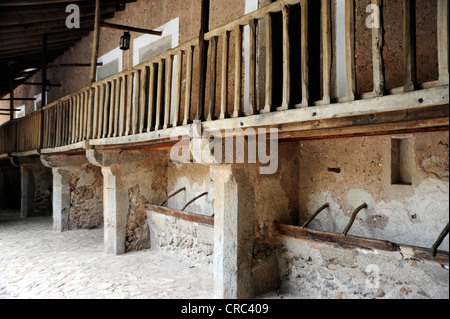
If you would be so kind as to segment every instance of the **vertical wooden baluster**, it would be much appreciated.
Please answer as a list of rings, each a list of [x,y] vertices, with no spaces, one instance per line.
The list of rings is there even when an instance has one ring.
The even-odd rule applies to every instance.
[[[331,104],[331,84],[332,48],[331,25],[331,7],[330,0],[322,0],[321,6],[322,6],[321,24],[322,32],[322,62],[323,98],[320,104]]]
[[[222,59],[221,82],[221,106],[219,118],[223,120],[226,116],[228,101],[228,78],[229,56],[229,41],[230,33],[229,31],[225,31],[222,37],[223,45]]]
[[[76,103],[75,105],[76,97],[74,96],[72,96],[70,100],[70,137],[69,144],[73,144],[75,139],[75,127],[76,109]]]
[[[67,134],[68,126],[67,127],[68,114],[67,110],[68,104],[68,100],[64,100],[62,106],[62,111],[63,109],[62,116],[62,131],[61,146],[66,145],[67,145],[66,138],[67,138]]]
[[[98,120],[97,129],[98,130],[94,131],[95,135],[94,138],[101,138],[101,134],[103,126],[103,116],[105,100],[105,84],[101,84],[100,83],[98,93],[99,91],[99,96],[98,115]]]
[[[109,117],[108,124],[108,133],[106,137],[112,137],[114,134],[114,125],[116,100],[118,99],[117,83],[117,79],[114,78],[111,82],[111,92],[109,112],[108,119]]]
[[[115,80],[115,102],[113,118],[114,127],[114,131],[113,136],[115,137],[119,136],[119,128],[120,108],[121,94],[122,90],[121,88],[123,84],[122,81],[123,83],[122,77],[117,77]]]
[[[153,119],[155,104],[155,93],[156,77],[156,73],[155,64],[151,62],[150,69],[149,90],[148,102],[147,123],[147,132],[151,132],[153,128]]]
[[[92,138],[93,130],[93,125],[95,102],[94,104],[95,99],[99,96],[96,94],[95,89],[94,87],[90,87],[88,97],[88,101],[87,105],[88,109],[87,108],[86,125],[86,140],[88,140]]]
[[[86,91],[84,95],[84,108],[83,127],[83,140],[87,140],[89,139],[88,135],[89,129],[88,127],[89,123],[89,118],[88,118],[91,112],[88,110],[90,105],[91,95],[91,89],[90,89]]]
[[[263,114],[271,112],[273,101],[273,30],[272,19],[272,15],[270,12],[265,15],[266,33],[266,70],[265,101],[265,105],[264,109],[259,112]]]
[[[256,39],[257,33],[256,35],[257,20],[252,19],[249,24],[250,30],[250,56],[249,61],[250,65],[249,72],[249,115],[253,115],[257,113],[258,107],[257,108],[256,86],[256,69],[257,65],[256,50],[257,50],[256,45]]]
[[[93,89],[93,115],[92,135],[91,135],[87,138],[93,138],[95,139],[97,133],[98,125],[99,111],[100,107],[99,103],[100,89],[100,85],[96,85]]]
[[[186,96],[185,105],[184,116],[183,125],[184,125],[188,124],[190,117],[191,98],[192,92],[192,81],[193,67],[193,63],[194,47],[190,46],[187,51],[187,73],[186,78],[187,76],[186,83]]]
[[[103,110],[103,125],[101,129],[102,130],[100,135],[99,138],[106,138],[106,137],[108,133],[108,124],[109,124],[108,120],[111,110],[111,92],[112,82],[108,81],[105,85],[105,100]]]
[[[145,65],[141,71],[140,78],[140,88],[139,86],[140,96],[139,117],[138,133],[140,134],[144,132],[145,118],[146,95],[147,78],[148,74],[148,69]]]
[[[283,24],[283,89],[282,106],[276,109],[278,111],[283,110],[287,110],[290,105],[291,86],[290,75],[290,47],[289,24],[289,6],[283,5],[282,9],[283,21],[282,26]]]
[[[141,92],[140,87],[141,87],[140,83],[141,79],[141,70],[137,70],[134,74],[134,90],[133,88],[134,96],[134,100],[132,110],[131,132],[132,135],[137,134],[138,130],[139,113],[140,109],[140,96]]]
[[[133,87],[135,75],[134,71],[128,74],[127,84],[127,88],[126,111],[125,133],[125,137],[129,135],[132,129],[132,123],[133,103]]]
[[[80,102],[79,96],[81,95],[77,94],[74,98],[74,104],[75,108],[74,117],[74,136],[73,143],[77,143],[78,141],[79,124],[80,116],[80,106],[79,102]]]
[[[383,22],[383,0],[372,0],[372,4],[378,6],[379,10],[379,17],[376,17],[380,23],[380,28],[375,28],[377,27],[372,28],[372,42],[373,64],[373,89],[374,97],[384,96],[385,86],[384,64],[383,59],[383,51],[384,42],[383,35],[384,31]]]
[[[416,67],[416,41],[415,8],[415,0],[403,0],[403,14],[404,48],[404,92],[414,91],[416,87],[417,78]]]
[[[164,61],[162,58],[158,63],[158,71],[157,92],[156,113],[155,127],[155,131],[159,130],[161,127],[160,128],[161,116],[161,112],[163,100],[163,93],[164,77],[163,79],[164,71]]]
[[[119,129],[118,136],[123,136],[125,131],[126,121],[126,101],[127,93],[126,95],[127,89],[127,83],[129,82],[129,78],[128,75],[124,75],[122,76],[121,77],[121,94],[120,99],[119,116],[119,120],[118,118],[119,124]]]
[[[61,102],[59,102],[56,106],[56,140],[55,147],[59,147],[60,146],[61,136],[62,131],[61,128]]]
[[[214,118],[216,101],[216,95],[217,73],[217,47],[218,37],[215,36],[211,39],[209,63],[210,65],[210,76],[209,83],[210,81],[209,90],[209,100],[208,111],[206,115],[206,121],[210,121]]]
[[[309,106],[309,52],[308,41],[309,43],[309,27],[308,0],[301,0],[301,76],[302,98],[301,107],[305,107]]]
[[[173,127],[177,127],[179,125],[181,101],[182,83],[182,74],[183,56],[183,52],[180,50],[177,55],[177,62],[176,83],[176,93],[175,97],[174,110]]]
[[[164,113],[164,122],[163,129],[167,129],[169,127],[170,119],[171,100],[172,90],[173,67],[173,62],[174,58],[173,55],[168,55],[170,56],[166,59],[167,69],[165,73],[166,74],[165,91]]]
[[[449,48],[448,15],[448,0],[437,0],[437,26],[438,46],[439,80],[439,85],[449,85]]]
[[[242,33],[243,29],[241,25],[235,26],[235,81],[234,104],[234,108],[231,117],[236,118],[240,116],[241,110],[241,102],[242,82],[241,84],[242,78]]]
[[[356,91],[356,80],[355,57],[355,7],[354,0],[346,0],[345,7],[345,12],[346,34],[346,63],[347,85],[346,100],[350,101],[355,99]]]

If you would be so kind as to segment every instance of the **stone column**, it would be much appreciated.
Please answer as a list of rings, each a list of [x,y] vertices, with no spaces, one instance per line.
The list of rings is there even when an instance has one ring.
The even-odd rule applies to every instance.
[[[216,297],[225,299],[248,298],[254,298],[252,288],[252,255],[254,212],[254,202],[248,181],[247,172],[243,167],[232,164],[220,166],[211,166],[210,171],[214,184],[215,200],[214,209],[215,213],[214,246],[214,288]]]

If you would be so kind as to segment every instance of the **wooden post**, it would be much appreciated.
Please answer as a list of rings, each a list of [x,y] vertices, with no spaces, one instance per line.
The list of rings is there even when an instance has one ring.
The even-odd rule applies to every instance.
[[[241,110],[241,91],[242,69],[242,27],[243,26],[239,25],[235,27],[235,91],[234,104],[234,108],[232,116],[234,118],[239,117]]]
[[[277,111],[286,110],[289,108],[290,104],[291,87],[290,74],[290,46],[289,23],[289,5],[283,5],[282,10],[282,14],[283,20],[282,24],[283,32],[283,79],[282,106],[276,109]]]
[[[14,117],[14,111],[13,113],[14,107],[14,100],[15,102],[14,95],[14,63],[10,61],[9,65],[10,89],[10,115],[10,121],[13,121]]]
[[[155,64],[151,63],[150,67],[149,90],[148,101],[147,128],[147,132],[151,132],[151,131],[153,127],[153,119],[155,103],[154,104],[155,98],[155,89],[156,77]]]
[[[321,18],[322,38],[322,66],[323,96],[321,104],[331,104],[331,70],[332,48],[331,25],[331,7],[330,0],[322,0],[322,14]]]
[[[94,32],[92,48],[91,63],[90,77],[89,86],[90,86],[96,81],[97,67],[98,54],[100,35],[101,13],[101,7],[100,0],[96,0],[95,3],[96,7],[95,8],[95,13]]]
[[[309,35],[308,4],[308,0],[301,0],[301,76],[302,94],[302,98],[301,107],[305,107],[309,106],[309,52],[308,43]]]
[[[256,56],[257,52],[256,43],[256,32],[257,20],[253,19],[249,22],[250,32],[250,55],[249,60],[250,64],[249,73],[249,115],[252,115],[256,114],[257,110],[256,83],[256,74],[257,60]]]
[[[205,33],[209,31],[209,18],[210,4],[210,0],[202,0],[201,15],[201,24],[199,36],[199,77],[198,96],[196,116],[196,120],[202,120],[204,112],[205,93],[206,85],[206,79],[207,69],[206,65],[207,61],[208,43],[204,38]]]
[[[372,43],[373,65],[373,89],[374,97],[384,96],[385,86],[384,63],[383,58],[383,49],[384,43],[383,34],[384,30],[383,25],[383,16],[382,12],[383,6],[383,0],[372,0],[372,4],[378,6],[379,10],[379,17],[378,17],[380,25],[379,28],[373,27],[372,30]]]
[[[146,102],[146,90],[145,90],[147,83],[148,72],[148,68],[146,66],[142,69],[141,73],[140,88],[140,99],[139,120],[139,134],[143,133],[144,131],[145,110]]]
[[[186,73],[187,71],[186,80],[186,94],[184,116],[183,125],[184,125],[188,124],[190,116],[191,97],[192,91],[192,81],[193,67],[193,63],[194,47],[190,46],[187,51],[187,68]]]
[[[177,55],[177,63],[176,84],[176,92],[174,110],[173,127],[177,127],[179,125],[180,113],[181,102],[182,84],[182,74],[183,56],[183,52],[180,50]]]
[[[266,76],[265,99],[265,105],[264,109],[259,112],[261,113],[270,113],[272,108],[273,100],[273,35],[272,16],[270,12],[265,14],[266,34]]]
[[[170,119],[171,100],[172,90],[173,67],[174,56],[173,55],[169,55],[169,56],[166,60],[167,65],[166,76],[165,91],[164,112],[164,120],[163,129],[167,129],[169,127]]]
[[[416,66],[416,43],[415,6],[415,0],[403,0],[403,14],[404,48],[404,92],[409,92],[415,90],[416,86],[417,79]]]
[[[230,33],[229,31],[225,31],[222,37],[223,45],[222,59],[221,82],[221,107],[219,119],[224,119],[226,116],[228,100],[228,75],[229,53],[229,39]]]
[[[157,91],[157,97],[156,110],[155,131],[161,129],[160,125],[161,119],[161,112],[163,100],[163,92],[164,80],[163,76],[164,70],[164,60],[161,59],[158,63],[158,70]]]
[[[345,38],[346,46],[346,63],[347,85],[346,100],[350,101],[355,99],[356,89],[356,79],[355,56],[355,5],[354,0],[346,0],[345,5],[345,14],[346,34]]]
[[[216,97],[217,70],[217,45],[218,39],[216,36],[211,39],[210,54],[210,72],[209,103],[208,112],[205,120],[211,121],[213,118],[215,113]]]
[[[46,88],[47,80],[47,51],[48,35],[44,33],[43,38],[42,45],[42,72],[41,70],[42,76],[41,91],[42,95],[41,100],[41,108],[43,108],[46,104],[47,106]]]
[[[438,19],[437,17],[438,49],[439,71],[439,84],[444,85],[449,85],[449,52],[448,47],[449,43],[448,20],[448,0],[437,0],[437,11]]]

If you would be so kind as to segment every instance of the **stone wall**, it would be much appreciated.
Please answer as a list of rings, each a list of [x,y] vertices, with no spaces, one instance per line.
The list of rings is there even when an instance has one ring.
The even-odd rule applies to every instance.
[[[90,164],[84,164],[79,168],[70,170],[71,175],[70,186],[71,192],[70,196],[71,204],[70,202],[69,224],[68,226],[70,230],[79,229],[93,229],[102,227],[103,223],[103,179],[99,169]]]
[[[33,174],[35,182],[35,188],[34,215],[35,217],[42,216],[51,216],[52,212],[52,173],[51,169],[45,168],[44,166],[39,164],[33,170]]]

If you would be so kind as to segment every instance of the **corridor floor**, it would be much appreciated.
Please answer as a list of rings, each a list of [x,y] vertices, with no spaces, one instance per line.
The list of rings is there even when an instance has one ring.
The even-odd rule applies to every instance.
[[[192,265],[173,256],[148,250],[119,256],[112,256],[103,254],[103,230],[81,230],[58,233],[52,232],[52,218],[38,218],[14,219],[0,212],[0,299],[139,299],[143,298],[184,299],[213,299],[213,272]]]

